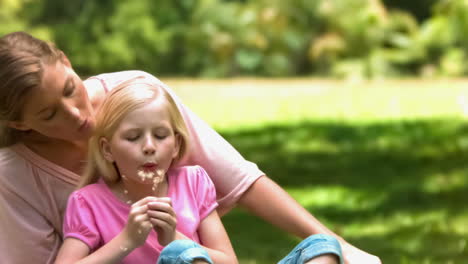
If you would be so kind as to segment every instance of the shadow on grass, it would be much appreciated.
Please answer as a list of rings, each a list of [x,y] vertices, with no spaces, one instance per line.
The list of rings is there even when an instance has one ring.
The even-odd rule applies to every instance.
[[[225,131],[220,133],[248,159],[256,162],[263,171],[287,190],[300,192],[297,200],[311,192],[312,201],[302,204],[315,216],[356,246],[379,256],[384,263],[468,263],[468,250],[466,246],[466,235],[468,231],[468,214],[465,209],[468,193],[468,128],[461,120],[440,120],[399,121],[373,124],[355,124],[332,122],[304,122],[299,124],[270,126],[246,131],[231,132]],[[223,218],[241,263],[275,263],[299,241],[240,210],[236,209]],[[337,188],[353,195],[354,203],[349,203],[344,195],[343,201],[314,203],[313,194],[321,190],[331,197]]]

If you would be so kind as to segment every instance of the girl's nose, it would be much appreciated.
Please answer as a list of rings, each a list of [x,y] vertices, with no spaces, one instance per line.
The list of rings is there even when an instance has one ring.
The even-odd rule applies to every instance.
[[[143,147],[143,153],[146,155],[154,155],[156,151],[155,145],[151,137],[152,136],[147,136],[149,137],[146,137]]]

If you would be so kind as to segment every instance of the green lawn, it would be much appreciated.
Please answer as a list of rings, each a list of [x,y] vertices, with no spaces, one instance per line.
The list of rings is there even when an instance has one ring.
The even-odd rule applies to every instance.
[[[280,184],[306,208],[329,227],[360,248],[380,256],[384,263],[468,263],[468,212],[466,203],[468,199],[468,127],[465,122],[468,111],[468,82],[443,80],[435,81],[385,81],[362,83],[348,83],[335,81],[303,79],[275,80],[234,79],[221,81],[165,80],[193,110],[213,126],[248,159],[254,161],[272,178]],[[241,263],[274,264],[297,243],[297,239],[242,211],[237,209],[223,218]]]

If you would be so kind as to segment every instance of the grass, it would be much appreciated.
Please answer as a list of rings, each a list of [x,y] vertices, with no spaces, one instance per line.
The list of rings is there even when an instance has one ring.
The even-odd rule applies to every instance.
[[[322,80],[269,80],[236,79],[224,81],[165,80],[194,111],[211,124],[248,159],[256,162],[263,171],[282,186],[308,210],[330,228],[344,237],[353,244],[380,257],[384,263],[468,263],[468,211],[466,207],[468,185],[468,127],[465,122],[468,111],[468,94],[462,80],[421,81],[417,80],[350,83]],[[297,239],[240,210],[236,209],[223,218],[241,263],[252,264],[275,263],[297,243]]]

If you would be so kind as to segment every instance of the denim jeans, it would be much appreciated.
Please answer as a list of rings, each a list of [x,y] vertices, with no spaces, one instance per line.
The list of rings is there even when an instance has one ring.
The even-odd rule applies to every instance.
[[[339,259],[339,263],[343,264],[343,259],[340,245],[337,239],[333,237],[328,235],[319,234],[310,236],[299,243],[286,257],[281,260],[278,264],[302,264],[310,260],[315,257],[326,254],[332,254],[336,255]]]
[[[339,258],[339,262],[342,264],[343,262],[340,244],[334,237],[327,235],[319,234],[317,235],[313,235],[300,242],[287,256],[281,260],[278,264],[303,264],[315,257],[326,254],[334,254]],[[158,260],[157,264],[191,264],[196,259],[204,260],[209,263],[213,264],[206,250],[196,243],[190,240],[175,240],[165,247],[162,251]]]
[[[192,263],[195,259],[204,260],[210,264],[214,264],[213,263],[206,250],[202,248],[199,244],[190,240],[175,240],[167,245],[162,251],[156,264],[187,264]]]

